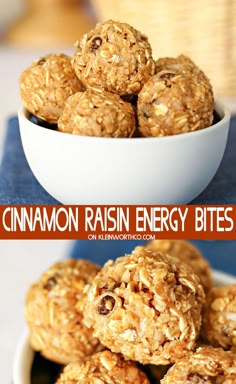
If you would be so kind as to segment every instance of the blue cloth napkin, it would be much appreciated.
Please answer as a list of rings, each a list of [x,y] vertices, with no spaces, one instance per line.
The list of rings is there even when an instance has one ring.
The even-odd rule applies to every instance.
[[[211,182],[208,186],[191,204],[202,205],[207,204],[205,205],[227,204],[232,205],[236,204],[236,115],[231,120],[230,128],[229,133],[227,144],[224,156],[221,164],[215,176]]]
[[[105,240],[92,241],[83,240],[81,241],[75,241],[71,251],[70,256],[74,258],[79,258],[88,259],[102,266],[108,259],[114,259],[125,254],[129,253],[138,245],[143,245],[145,241],[114,240],[104,241]],[[191,242],[198,247],[202,253],[210,263],[213,268],[236,276],[236,241],[218,241],[197,240]]]
[[[52,196],[48,194],[35,178],[28,164],[22,147],[17,116],[9,119],[7,128],[2,161],[0,169],[0,205],[7,205],[12,204],[21,205],[60,204]]]
[[[37,181],[34,176],[29,167],[23,151],[19,131],[18,120],[16,116],[8,120],[8,123],[2,162],[0,168],[0,204],[37,204],[60,204],[56,200],[45,191]],[[231,121],[229,137],[224,157],[220,167],[211,183],[191,204],[236,204],[236,116]]]

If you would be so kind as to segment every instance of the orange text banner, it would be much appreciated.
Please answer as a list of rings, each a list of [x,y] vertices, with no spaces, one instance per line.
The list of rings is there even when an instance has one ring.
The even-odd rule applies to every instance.
[[[236,240],[236,206],[222,205],[197,206],[191,205],[169,206],[100,206],[48,206],[0,206],[0,239],[70,239],[93,240],[146,240],[167,238],[172,239],[219,239],[223,240],[232,239]]]

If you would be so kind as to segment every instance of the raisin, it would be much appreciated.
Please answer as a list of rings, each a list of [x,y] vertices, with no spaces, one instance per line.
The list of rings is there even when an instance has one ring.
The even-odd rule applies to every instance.
[[[143,117],[147,118],[151,117],[152,113],[152,108],[150,104],[144,104],[142,108],[142,111]]]
[[[44,288],[48,290],[49,291],[50,291],[57,285],[57,281],[55,277],[50,277],[44,285]]]
[[[115,301],[114,297],[110,295],[107,295],[102,298],[100,303],[97,309],[97,313],[101,315],[108,315],[114,309],[116,301]]]
[[[176,74],[171,72],[166,72],[162,74],[158,77],[162,80],[163,80],[166,86],[166,87],[170,88],[171,86],[171,81],[170,81],[174,76],[175,78]]]
[[[38,60],[37,65],[43,66],[46,62],[46,59],[44,58],[42,58]]]
[[[162,74],[159,76],[160,79],[165,80],[169,80],[174,77],[176,76],[176,74],[171,72],[166,72]]]
[[[91,42],[90,48],[92,51],[96,50],[101,46],[102,42],[102,38],[98,36],[97,36],[93,38]]]

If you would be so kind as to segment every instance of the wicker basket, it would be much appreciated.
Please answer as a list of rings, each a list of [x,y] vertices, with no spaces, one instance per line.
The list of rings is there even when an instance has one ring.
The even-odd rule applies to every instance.
[[[216,96],[227,97],[236,97],[236,0],[200,0],[196,1],[174,0],[92,0],[98,19],[102,20],[112,19],[127,22],[147,35],[152,45],[154,57],[176,56],[181,53],[188,55],[203,69],[211,80]]]

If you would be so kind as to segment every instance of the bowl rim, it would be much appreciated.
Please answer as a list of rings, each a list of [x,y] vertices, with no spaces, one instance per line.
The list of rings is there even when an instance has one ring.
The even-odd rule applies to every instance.
[[[15,352],[13,364],[13,384],[30,384],[30,373],[34,356],[34,352],[29,342],[29,334],[26,328],[25,328],[21,336],[18,341],[17,347]],[[212,276],[215,283],[217,285],[221,284],[224,285],[236,284],[236,276],[231,275],[225,272],[218,270],[212,269]],[[27,377],[27,381],[25,380]]]
[[[13,384],[30,384],[30,373],[34,357],[34,351],[30,345],[29,336],[28,330],[25,327],[18,341],[14,356],[13,363]],[[28,380],[26,381],[25,379],[27,376]]]
[[[74,140],[94,142],[95,141],[97,143],[99,139],[102,142],[117,143],[118,141],[123,143],[127,143],[131,142],[133,143],[154,142],[152,143],[161,142],[178,141],[182,139],[187,140],[195,136],[207,135],[216,130],[221,129],[223,125],[227,126],[227,123],[230,119],[231,115],[229,111],[222,102],[216,100],[214,105],[214,109],[221,117],[220,121],[214,124],[209,127],[205,128],[195,131],[187,132],[179,134],[159,137],[140,137],[118,138],[104,137],[90,136],[74,135],[66,132],[62,132],[55,130],[53,130],[43,127],[32,122],[27,118],[26,114],[29,113],[24,106],[21,106],[18,111],[18,115],[19,121],[23,120],[27,120],[30,125],[34,126],[34,129],[39,129],[49,135],[63,135],[67,137],[72,137],[74,142]]]

